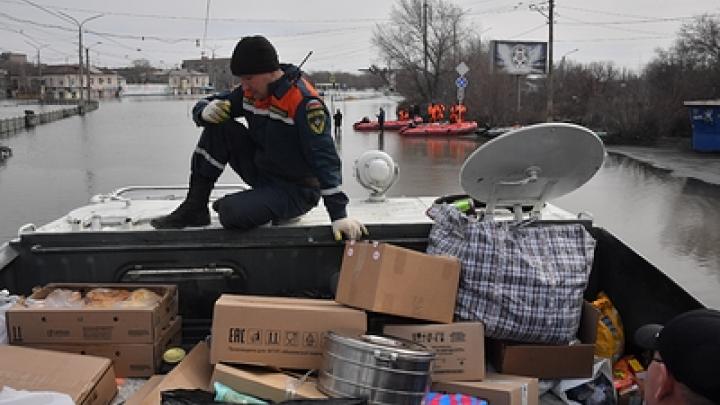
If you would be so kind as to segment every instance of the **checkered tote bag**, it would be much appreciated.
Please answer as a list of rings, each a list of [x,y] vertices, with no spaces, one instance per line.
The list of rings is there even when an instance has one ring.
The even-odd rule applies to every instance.
[[[430,233],[427,253],[437,255],[451,255],[460,258],[462,268],[455,311],[456,320],[479,320],[485,324],[487,337],[536,343],[565,344],[574,339],[579,325],[583,301],[583,294],[592,266],[595,241],[581,224],[529,224],[521,222],[482,220],[467,216],[450,204],[436,204],[427,213],[435,221]]]

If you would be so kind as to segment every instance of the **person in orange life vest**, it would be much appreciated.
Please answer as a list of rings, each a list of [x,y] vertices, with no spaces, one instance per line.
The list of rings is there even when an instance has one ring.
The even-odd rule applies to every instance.
[[[435,115],[434,110],[434,103],[429,103],[427,109],[428,119],[430,123],[434,122]]]
[[[193,119],[197,125],[204,128],[191,159],[190,186],[185,200],[171,214],[151,220],[151,225],[158,229],[177,229],[192,226],[204,226],[210,223],[208,204],[210,195],[215,183],[228,164],[253,189],[227,195],[211,204],[224,228],[249,229],[271,222],[278,222],[300,216],[315,207],[321,197],[330,217],[333,236],[339,240],[344,235],[351,239],[360,238],[367,230],[359,221],[349,218],[346,211],[348,197],[341,190],[341,162],[330,134],[330,116],[318,93],[308,80],[302,78],[299,68],[291,65],[280,65],[275,47],[263,36],[249,36],[241,39],[235,47],[230,64],[231,72],[240,78],[240,85],[232,90],[210,96],[197,102],[193,109]],[[234,118],[244,117],[247,121],[247,127]]]
[[[443,104],[439,104],[439,121],[440,121],[444,120],[446,110],[446,106]]]
[[[442,118],[442,114],[440,104],[434,104],[432,110],[432,118],[433,122],[440,122]]]
[[[451,113],[450,117],[450,121],[454,123],[459,123],[463,121],[463,116],[466,111],[467,111],[466,107],[462,104],[456,104],[451,107],[450,112]]]
[[[451,123],[455,123],[459,122],[458,110],[457,105],[452,105],[450,109],[450,113],[449,120]]]
[[[458,104],[457,107],[458,122],[463,122],[464,117],[467,110],[466,106],[463,104]]]

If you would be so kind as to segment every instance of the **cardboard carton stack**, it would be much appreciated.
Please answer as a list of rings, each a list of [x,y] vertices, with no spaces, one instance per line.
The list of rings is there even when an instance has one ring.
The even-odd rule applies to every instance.
[[[146,398],[157,400],[160,389],[181,388],[198,388],[212,390],[213,383],[221,383],[239,392],[276,401],[285,400],[292,391],[296,398],[325,398],[324,394],[317,390],[314,379],[297,370],[312,370],[321,367],[324,335],[329,331],[359,334],[367,330],[367,311],[407,318],[402,323],[384,325],[383,334],[404,338],[425,345],[436,352],[432,390],[467,394],[488,400],[493,405],[534,405],[538,403],[538,378],[532,373],[545,374],[549,371],[533,361],[534,356],[548,349],[562,360],[569,352],[558,353],[543,346],[502,344],[504,349],[491,351],[489,358],[499,357],[504,374],[486,372],[486,361],[484,327],[480,322],[452,322],[461,264],[455,258],[430,256],[422,253],[383,243],[349,242],[345,248],[335,301],[291,298],[223,295],[216,301],[213,318],[211,347],[201,344],[154,389]],[[578,364],[583,363],[586,348],[580,345],[569,350],[577,353]],[[560,374],[585,372],[582,367],[572,370],[566,367]],[[592,314],[587,314],[584,323],[592,323]],[[585,343],[592,346],[589,331]]]
[[[403,338],[422,344],[436,352],[436,358],[432,376],[434,390],[465,394],[487,399],[492,405],[538,404],[538,379],[588,377],[592,374],[594,342],[597,313],[589,304],[584,307],[581,329],[578,333],[580,344],[559,346],[520,344],[489,340],[488,356],[500,373],[486,373],[484,328],[481,322],[452,322],[461,267],[455,258],[429,256],[421,253],[382,243],[349,242],[345,249],[336,300],[347,305],[376,312],[395,315],[434,322],[383,326],[383,333]]]
[[[181,335],[181,321],[178,315],[178,293],[175,285],[106,284],[50,284],[34,292],[25,302],[19,302],[8,310],[6,316],[10,344],[42,349],[100,356],[112,360],[115,374],[120,377],[147,377],[155,374],[162,361],[162,354],[167,347],[179,344]],[[105,304],[88,305],[86,298],[89,291],[104,291],[107,297],[120,291],[141,296],[152,296],[152,301],[124,301]],[[45,301],[50,294],[59,290],[72,292],[69,296],[77,302],[70,306],[62,307],[50,306]]]

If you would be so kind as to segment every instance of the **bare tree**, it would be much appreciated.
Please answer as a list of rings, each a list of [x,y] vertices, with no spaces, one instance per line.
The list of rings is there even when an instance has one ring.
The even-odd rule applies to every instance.
[[[680,29],[674,48],[675,53],[684,61],[691,64],[695,67],[716,68],[720,62],[720,20],[707,15],[702,15],[695,18],[692,22],[684,24]]]
[[[424,24],[423,0],[398,0],[391,13],[390,23],[377,25],[373,37],[373,43],[377,46],[382,59],[388,61],[402,73],[398,75],[398,80],[409,81],[411,91],[426,101],[431,100],[439,95],[439,87],[444,75],[452,72],[462,49],[462,45],[470,31],[463,22],[463,13],[460,8],[449,2],[442,0],[427,0],[428,8],[427,27]],[[427,55],[423,39],[427,28]],[[398,83],[399,90],[408,85],[407,83]],[[428,69],[423,68],[427,59]]]

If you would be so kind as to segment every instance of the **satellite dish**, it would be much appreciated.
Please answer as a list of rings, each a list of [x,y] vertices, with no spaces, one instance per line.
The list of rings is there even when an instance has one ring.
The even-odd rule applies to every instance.
[[[357,180],[362,186],[370,191],[369,201],[381,202],[385,200],[385,193],[397,180],[399,173],[399,168],[388,154],[377,150],[365,151],[355,162],[354,167],[355,176]]]
[[[460,183],[465,192],[473,198],[486,204],[486,215],[491,217],[495,207],[512,207],[517,219],[521,219],[521,206],[533,205],[531,216],[539,218],[542,207],[547,200],[554,199],[573,191],[587,182],[602,166],[605,155],[605,149],[601,140],[593,131],[578,125],[563,123],[543,123],[517,129],[500,136],[486,143],[473,152],[463,164],[460,174]]]

